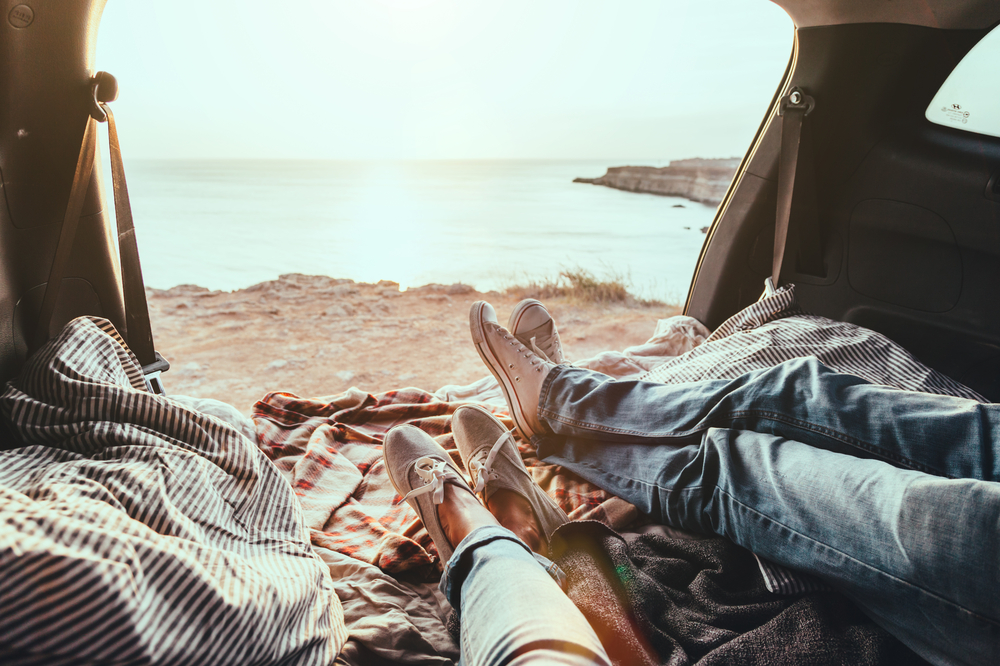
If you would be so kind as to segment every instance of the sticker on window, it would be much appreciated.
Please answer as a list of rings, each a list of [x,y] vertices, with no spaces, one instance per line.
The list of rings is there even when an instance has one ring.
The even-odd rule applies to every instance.
[[[996,27],[973,48],[951,73],[926,110],[925,117],[933,123],[992,136],[1000,137],[1000,98],[995,83],[996,64],[1000,61],[1000,27]]]

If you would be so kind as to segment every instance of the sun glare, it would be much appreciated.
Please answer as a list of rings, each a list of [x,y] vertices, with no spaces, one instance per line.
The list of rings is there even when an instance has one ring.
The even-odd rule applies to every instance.
[[[782,11],[764,0],[700,3],[642,0],[621,5],[592,0],[509,1],[501,4],[446,0],[378,0],[351,2],[308,0],[278,14],[264,0],[217,0],[199,5],[197,23],[186,12],[154,3],[108,3],[100,30],[96,65],[118,77],[122,92],[115,104],[138,219],[143,219],[144,267],[150,285],[164,288],[187,281],[218,289],[236,289],[292,272],[415,285],[463,281],[489,290],[514,275],[551,276],[568,264],[599,272],[601,264],[628,265],[640,289],[658,282],[661,295],[685,290],[713,208],[571,183],[575,177],[595,177],[619,163],[661,166],[681,157],[734,157],[743,154],[782,75],[791,45],[791,25]],[[717,96],[720,80],[725,80],[726,106],[702,103]]]
[[[782,73],[791,45],[791,25],[782,11],[764,0],[698,4],[651,0],[618,5],[590,0],[512,1],[500,4],[444,0],[310,1],[297,5],[289,20],[276,21],[272,6],[258,0],[216,0],[198,5],[199,22],[190,22],[188,13],[154,3],[109,2],[99,33],[97,67],[114,73],[121,83],[120,122],[130,125],[129,150],[141,157],[211,158],[430,159],[682,157],[698,154],[725,156],[743,151]],[[725,77],[726,109],[705,108],[696,101],[717,96],[721,77]]]

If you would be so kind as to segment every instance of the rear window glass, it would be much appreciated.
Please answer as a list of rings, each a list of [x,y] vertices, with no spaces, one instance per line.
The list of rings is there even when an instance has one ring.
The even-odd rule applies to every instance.
[[[934,123],[1000,138],[1000,97],[996,85],[997,64],[1000,60],[1000,27],[996,27],[978,43],[957,66],[942,86],[928,107],[925,115],[928,120]]]

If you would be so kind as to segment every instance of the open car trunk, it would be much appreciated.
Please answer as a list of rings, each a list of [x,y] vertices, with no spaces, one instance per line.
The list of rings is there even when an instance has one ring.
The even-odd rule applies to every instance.
[[[264,629],[289,627],[291,635],[318,636],[313,647],[328,662],[349,638],[342,610],[359,623],[381,614],[359,603],[341,608],[337,592],[350,602],[360,595],[353,579],[365,564],[364,584],[383,589],[388,573],[408,575],[432,565],[429,534],[413,529],[416,513],[404,513],[380,459],[384,434],[395,424],[420,420],[439,437],[452,436],[444,419],[470,396],[445,400],[414,388],[376,398],[355,389],[338,399],[315,404],[279,392],[257,405],[254,420],[241,432],[194,408],[144,392],[138,368],[125,362],[117,332],[128,333],[115,231],[104,203],[99,169],[86,181],[86,198],[50,319],[39,314],[63,230],[77,159],[93,109],[92,66],[98,20],[106,0],[39,0],[30,6],[5,2],[4,58],[0,65],[0,195],[0,382],[15,376],[30,351],[29,341],[55,333],[79,314],[104,317],[118,332],[87,319],[74,324],[84,342],[61,349],[45,404],[24,393],[22,429],[39,426],[29,418],[41,413],[67,433],[83,422],[95,449],[133,446],[148,457],[149,498],[163,486],[175,489],[193,518],[183,520],[226,538],[229,551],[291,543],[286,553],[305,573],[288,577],[289,562],[277,561],[275,585],[243,596],[251,603],[285,594],[289,578],[297,579],[304,631],[283,617],[240,615],[246,635],[262,645],[232,641],[250,653],[275,648]],[[792,61],[773,104],[714,221],[689,292],[686,312],[712,328],[758,299],[772,268],[783,120],[777,114],[780,98],[797,86],[816,101],[805,123],[800,165],[815,177],[807,206],[800,190],[785,279],[796,284],[799,304],[817,314],[879,330],[913,351],[921,360],[996,401],[1000,396],[1000,310],[992,290],[1000,280],[1000,139],[931,124],[923,117],[929,103],[954,67],[1000,17],[1000,6],[939,0],[786,2],[798,26]],[[762,622],[780,638],[794,635],[793,647],[812,657],[842,634],[854,642],[829,658],[833,663],[851,661],[853,643],[873,661],[900,654],[903,648],[868,624],[870,641],[857,628],[866,620],[841,597],[825,596],[814,608],[803,586],[792,589],[787,607],[810,605],[783,624]],[[575,478],[544,471],[553,494],[578,504],[568,511],[611,522],[615,499]],[[777,608],[774,586],[757,576],[752,556],[719,539],[711,559],[735,562],[732,586],[747,585],[763,607]],[[156,603],[152,621],[125,608],[116,630],[130,622],[177,631],[150,644],[185,648],[169,603]],[[400,586],[393,597],[378,602],[398,623],[382,622],[372,646],[400,637],[399,610],[416,596]],[[79,394],[92,338],[103,342],[105,355],[92,379],[95,393]],[[244,461],[208,478],[192,454]],[[214,526],[201,513],[214,507],[199,495],[215,481],[225,487],[211,495],[223,519]],[[441,627],[441,643],[451,650],[436,604],[412,625]],[[167,549],[150,557],[149,572],[188,560]],[[191,644],[203,655],[217,649],[218,634]],[[92,625],[73,639],[94,643],[107,637]],[[734,630],[704,622],[712,635],[728,640]],[[220,586],[224,609],[234,609],[229,581]],[[284,483],[276,465],[256,464],[265,453],[283,462]],[[119,485],[141,500],[136,480],[125,476]],[[803,631],[834,627],[808,644]],[[637,580],[635,575],[615,565],[616,581]],[[309,627],[332,608],[332,626]],[[730,590],[723,590],[727,603],[715,615],[729,621]],[[760,641],[762,653],[778,641],[765,634]],[[229,480],[251,479],[252,494]],[[170,546],[183,528],[168,525]],[[352,646],[363,664],[369,647]],[[190,444],[191,433],[203,436],[201,449]],[[190,585],[187,572],[167,575]],[[188,476],[174,473],[186,463],[194,469]],[[695,562],[710,573],[717,562]],[[690,578],[716,581],[711,573]],[[326,549],[321,562],[312,547]],[[182,599],[176,608],[196,608]],[[634,518],[632,506],[618,511]]]

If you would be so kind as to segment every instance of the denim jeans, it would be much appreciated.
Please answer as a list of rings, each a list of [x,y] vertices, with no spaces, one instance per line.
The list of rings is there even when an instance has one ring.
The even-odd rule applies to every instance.
[[[582,614],[563,592],[547,569],[556,565],[534,553],[509,530],[495,525],[475,529],[460,543],[446,566],[440,589],[459,614],[461,631],[461,664],[472,666],[551,664],[558,666],[611,666],[607,656],[596,635]]]
[[[816,575],[855,601],[869,616],[925,658],[941,664],[994,664],[1000,656],[1000,483],[996,483],[1000,461],[1000,406],[962,399],[902,391],[833,372],[814,359],[804,357],[733,379],[672,385],[617,380],[589,370],[559,366],[544,380],[538,414],[553,434],[534,438],[541,459],[562,465],[613,494],[630,501],[655,520],[688,529],[723,535],[768,560]]]

